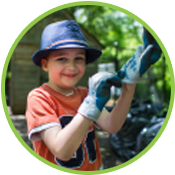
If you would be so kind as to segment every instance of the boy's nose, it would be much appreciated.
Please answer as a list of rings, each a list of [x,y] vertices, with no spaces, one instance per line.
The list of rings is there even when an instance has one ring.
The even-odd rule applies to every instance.
[[[72,70],[70,71],[75,70],[76,66],[74,62],[70,63],[69,62],[68,69],[68,70]]]

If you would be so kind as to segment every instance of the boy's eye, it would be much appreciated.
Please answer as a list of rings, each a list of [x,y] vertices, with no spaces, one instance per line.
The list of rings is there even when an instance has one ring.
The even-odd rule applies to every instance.
[[[76,60],[79,61],[84,61],[86,59],[83,57],[76,57]]]
[[[66,58],[62,57],[64,58],[58,58],[57,61],[66,61]]]

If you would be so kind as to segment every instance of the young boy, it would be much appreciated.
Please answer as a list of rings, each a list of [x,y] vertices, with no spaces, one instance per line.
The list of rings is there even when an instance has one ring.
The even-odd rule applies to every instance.
[[[71,169],[85,171],[92,171],[102,169],[103,164],[97,139],[94,128],[95,125],[110,133],[115,133],[120,130],[126,118],[134,94],[136,83],[142,74],[138,75],[140,67],[140,59],[141,51],[136,53],[136,59],[132,58],[130,62],[123,66],[122,70],[117,73],[110,73],[104,72],[96,74],[89,79],[89,91],[85,88],[81,87],[75,88],[75,86],[82,77],[85,71],[86,64],[92,63],[101,55],[101,51],[93,48],[89,48],[83,35],[77,23],[71,20],[67,20],[51,24],[46,27],[42,34],[41,49],[34,54],[32,58],[33,62],[47,72],[49,78],[48,82],[30,92],[28,96],[27,103],[26,117],[28,126],[28,131],[29,139],[33,140],[34,151],[44,158],[53,163],[60,166]],[[122,92],[114,108],[110,114],[103,108],[110,97],[110,87],[114,84],[117,88],[122,86],[123,81],[123,85]],[[134,74],[131,69],[133,61],[138,62],[137,70]],[[124,79],[124,72],[125,72],[127,76]],[[133,75],[130,78],[128,75]]]

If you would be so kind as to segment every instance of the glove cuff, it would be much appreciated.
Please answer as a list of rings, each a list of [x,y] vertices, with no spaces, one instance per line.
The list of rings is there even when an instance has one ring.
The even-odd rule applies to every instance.
[[[78,110],[78,114],[79,113],[87,118],[88,118],[92,120],[97,121],[100,115],[101,111],[98,109],[93,101],[95,101],[89,96],[87,96],[81,105]]]

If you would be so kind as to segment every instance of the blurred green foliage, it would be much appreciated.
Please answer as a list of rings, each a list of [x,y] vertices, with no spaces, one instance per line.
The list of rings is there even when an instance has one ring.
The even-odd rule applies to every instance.
[[[78,22],[86,28],[88,32],[94,36],[99,40],[101,44],[105,46],[102,57],[100,58],[100,62],[104,62],[107,58],[109,62],[111,57],[112,58],[116,57],[117,53],[117,49],[118,51],[118,58],[119,60],[123,58],[128,59],[134,52],[138,44],[142,44],[142,37],[141,39],[142,31],[142,27],[139,23],[129,16],[121,12],[107,7],[99,6],[92,6],[86,5],[88,6],[79,6],[71,7],[67,9],[69,13],[74,16],[77,22]],[[115,42],[119,43],[118,44],[116,49]]]
[[[118,70],[135,52],[138,45],[142,45],[142,40],[143,26],[133,18],[119,11],[107,7],[99,6],[85,5],[87,6],[77,6],[71,7],[66,9],[74,18],[77,22],[81,24],[90,34],[96,37],[99,41],[105,48],[101,57],[99,61],[100,63],[111,62],[116,62]],[[162,58],[153,66],[150,69],[144,76],[142,81],[138,84],[135,95],[140,98],[150,98],[154,101],[162,102],[168,104],[170,99],[171,89],[170,75],[168,66],[166,60],[162,54]]]

